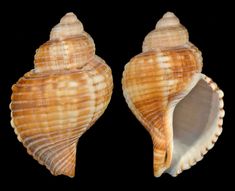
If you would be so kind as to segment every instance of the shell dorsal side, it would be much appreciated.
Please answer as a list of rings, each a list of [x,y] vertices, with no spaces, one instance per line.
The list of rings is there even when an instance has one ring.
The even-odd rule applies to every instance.
[[[111,70],[104,60],[95,55],[95,46],[92,39],[88,34],[84,32],[82,24],[73,13],[68,13],[61,19],[60,23],[53,28],[50,35],[50,40],[38,48],[35,57],[35,69],[28,72],[22,77],[12,87],[12,92],[10,108],[11,110],[11,124],[16,134],[19,141],[22,142],[30,155],[41,164],[46,166],[53,175],[65,175],[71,177],[75,177],[76,154],[77,146],[79,139],[98,119],[104,112],[107,107],[111,97],[113,85]]]
[[[180,23],[179,19],[171,12],[167,12],[157,23],[155,29],[148,34],[145,38],[143,44],[143,52],[145,52],[153,50],[157,50],[165,48],[171,48],[183,46],[189,42],[189,37],[187,29],[182,25]]]
[[[123,93],[129,107],[135,116],[148,131],[151,136],[153,144],[153,164],[154,174],[157,178],[166,172],[174,176],[189,168],[202,158],[205,153],[213,146],[219,135],[222,131],[221,125],[224,114],[222,97],[223,93],[212,80],[201,73],[203,63],[201,53],[193,44],[189,42],[189,37],[187,29],[181,25],[179,20],[172,12],[167,12],[157,23],[155,29],[146,36],[143,43],[143,52],[133,57],[126,65],[123,74],[122,83]]]
[[[92,38],[85,32],[82,24],[73,13],[67,13],[60,21],[60,23],[53,27],[50,34],[50,40],[40,46],[36,52],[34,61],[35,67],[35,72],[45,72],[66,70],[78,68],[81,68],[94,57],[95,53],[95,45]]]

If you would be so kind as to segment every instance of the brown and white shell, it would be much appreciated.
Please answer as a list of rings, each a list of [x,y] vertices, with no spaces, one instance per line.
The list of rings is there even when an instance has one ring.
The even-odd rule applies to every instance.
[[[53,28],[50,34],[50,40],[40,46],[36,53],[34,62],[35,68],[24,75],[16,84],[12,86],[12,93],[10,106],[12,119],[11,122],[19,141],[27,148],[28,153],[34,157],[39,163],[46,166],[54,176],[62,174],[71,177],[75,176],[76,150],[77,144],[79,139],[85,131],[91,127],[95,122],[104,112],[110,100],[113,86],[111,70],[102,59],[95,55],[95,46],[92,39],[83,29],[83,25],[73,13],[68,13],[61,19],[60,23]]]
[[[123,93],[129,107],[134,114],[151,135],[154,147],[154,174],[156,177],[161,176],[165,171],[175,177],[184,170],[188,169],[202,159],[209,149],[211,149],[222,131],[223,118],[225,113],[223,109],[223,93],[211,79],[205,75],[201,73],[202,65],[202,59],[200,51],[189,41],[188,33],[185,27],[181,25],[177,17],[172,12],[167,12],[158,22],[155,29],[146,36],[143,43],[143,52],[131,59],[125,67],[122,81]]]

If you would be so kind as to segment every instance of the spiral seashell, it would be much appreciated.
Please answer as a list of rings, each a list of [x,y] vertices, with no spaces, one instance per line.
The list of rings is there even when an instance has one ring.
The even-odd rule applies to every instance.
[[[95,46],[92,39],[83,29],[83,25],[73,13],[67,13],[61,20],[51,31],[50,40],[40,46],[36,52],[34,63],[36,68],[28,72],[12,87],[12,93],[10,106],[12,119],[11,122],[19,141],[27,148],[28,153],[34,157],[39,163],[46,166],[53,175],[66,175],[72,178],[75,174],[76,152],[77,143],[79,139],[85,131],[89,129],[104,112],[110,100],[113,86],[111,70],[102,59],[95,55]]]
[[[122,80],[123,94],[130,109],[137,118],[148,131],[152,137],[154,152],[153,156],[154,168],[154,174],[157,178],[165,172],[175,176],[194,165],[203,158],[207,151],[213,147],[222,131],[222,126],[224,114],[223,105],[223,93],[213,81],[208,77],[201,73],[202,65],[202,60],[201,53],[189,40],[187,30],[180,23],[178,18],[172,12],[167,12],[157,23],[156,28],[145,37],[143,44],[143,52],[131,59],[125,67]]]
[[[186,28],[180,24],[179,20],[173,13],[169,12],[167,12],[163,17],[162,19],[157,22],[155,29],[146,36],[143,43],[143,52],[147,52],[153,50],[161,49],[165,48],[176,47],[181,46],[189,42],[189,36]]]

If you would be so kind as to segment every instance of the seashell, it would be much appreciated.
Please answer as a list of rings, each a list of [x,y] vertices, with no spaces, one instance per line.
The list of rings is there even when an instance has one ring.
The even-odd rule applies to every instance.
[[[194,165],[203,158],[203,157],[214,145],[222,131],[222,127],[224,114],[223,105],[223,93],[213,81],[208,77],[201,73],[202,65],[202,60],[201,53],[189,40],[188,33],[185,27],[181,25],[178,18],[172,12],[167,12],[157,23],[156,28],[145,37],[143,44],[143,52],[131,59],[125,67],[123,74],[122,84],[124,96],[129,107],[133,113],[150,134],[153,142],[153,150],[154,174],[157,178],[165,172],[175,176]]]
[[[51,31],[50,36],[50,40],[40,46],[36,52],[34,62],[35,68],[24,75],[16,84],[12,86],[12,93],[10,106],[12,119],[11,122],[19,141],[23,143],[30,155],[41,164],[46,166],[53,175],[66,175],[72,178],[75,174],[76,150],[78,141],[84,132],[89,129],[104,112],[111,98],[112,90],[113,86],[111,70],[102,59],[95,55],[95,45],[92,39],[83,29],[83,25],[73,13],[67,13]]]

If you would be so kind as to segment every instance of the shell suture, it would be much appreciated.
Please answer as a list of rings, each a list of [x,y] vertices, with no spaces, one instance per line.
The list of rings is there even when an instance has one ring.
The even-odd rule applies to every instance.
[[[50,35],[50,40],[40,46],[36,52],[34,61],[35,69],[28,72],[12,87],[11,105],[10,106],[12,119],[11,123],[19,139],[27,149],[28,153],[34,157],[39,163],[44,165],[55,175],[63,174],[72,177],[75,175],[76,149],[78,140],[81,135],[94,124],[97,119],[103,114],[111,98],[113,84],[111,70],[102,59],[95,55],[95,46],[92,39],[84,30],[82,24],[73,13],[68,13],[61,19],[60,23],[53,28]]]
[[[221,90],[212,88],[217,85],[213,82],[207,80],[210,79],[201,73],[202,67],[202,61],[201,52],[193,44],[189,42],[189,36],[186,28],[180,24],[179,20],[172,12],[167,12],[157,23],[155,29],[146,36],[143,43],[143,52],[131,59],[124,69],[122,83],[123,93],[129,107],[137,118],[149,132],[152,138],[154,149],[154,175],[157,177],[166,172],[174,176],[198,162],[202,157],[214,144],[222,130],[221,126],[224,112]]]

